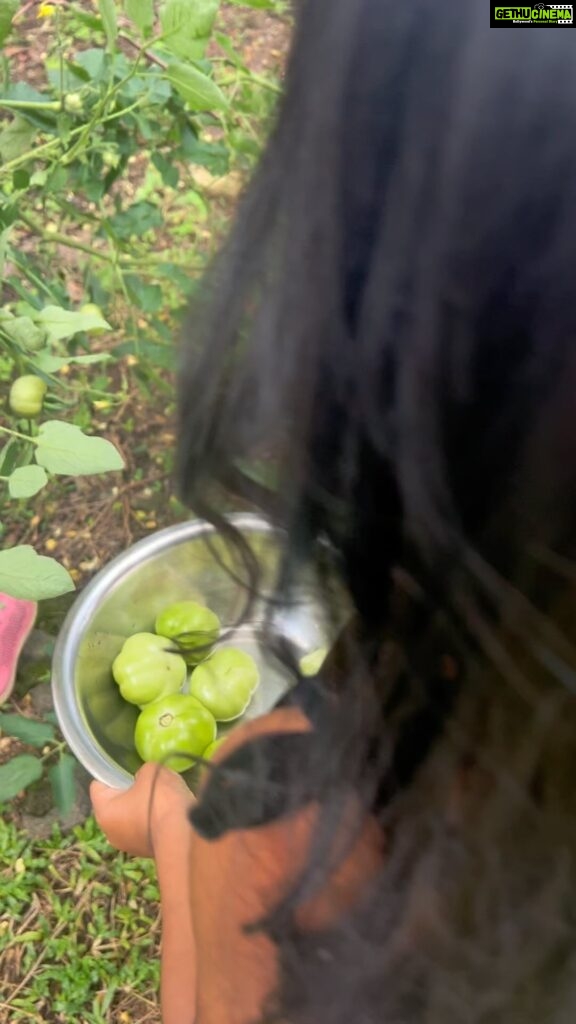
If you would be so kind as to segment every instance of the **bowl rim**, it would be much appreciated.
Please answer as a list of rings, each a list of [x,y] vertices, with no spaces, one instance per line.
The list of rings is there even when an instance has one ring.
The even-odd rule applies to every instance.
[[[83,767],[97,780],[115,788],[126,788],[132,784],[134,776],[119,765],[90,737],[91,733],[75,697],[74,669],[79,648],[87,627],[104,596],[127,573],[155,557],[165,549],[217,531],[216,527],[204,519],[194,518],[152,533],[119,554],[102,568],[81,592],[69,610],[57,638],[52,659],[51,684],[54,708],[60,730],[74,755]],[[256,513],[233,513],[226,516],[228,522],[243,533],[283,534],[282,528],[270,522],[266,517]]]

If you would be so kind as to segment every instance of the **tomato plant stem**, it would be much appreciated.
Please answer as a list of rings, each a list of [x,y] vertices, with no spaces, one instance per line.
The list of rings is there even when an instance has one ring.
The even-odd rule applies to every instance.
[[[23,434],[10,428],[5,427],[0,424],[0,432],[4,433],[28,442],[37,443],[34,438],[33,438],[28,435]]]

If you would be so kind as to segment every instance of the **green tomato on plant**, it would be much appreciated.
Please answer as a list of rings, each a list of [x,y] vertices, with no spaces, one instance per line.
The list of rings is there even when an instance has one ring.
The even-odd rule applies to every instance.
[[[9,405],[11,410],[15,415],[30,418],[38,416],[42,410],[44,397],[48,388],[45,382],[35,375],[27,374],[19,377],[12,383],[9,394]]]
[[[214,716],[217,721],[231,721],[241,716],[246,710],[259,683],[259,671],[254,659],[245,652],[231,647],[226,647],[216,652],[193,671],[190,680],[190,693],[204,704]]]
[[[184,659],[177,653],[173,651],[173,645],[163,637],[150,633],[137,633],[127,639],[112,665],[112,674],[119,687],[122,697],[131,704],[143,706],[179,691],[186,678],[187,668]]]
[[[80,92],[72,92],[64,95],[63,100],[63,105],[66,112],[73,114],[79,114],[83,112],[84,106],[82,96]]]
[[[121,157],[120,153],[117,148],[107,147],[101,153],[101,157],[104,168],[111,170],[117,169],[120,163]]]
[[[194,758],[203,756],[205,751],[215,740],[217,727],[213,715],[194,697],[182,694],[175,694],[147,705],[141,712],[137,720],[134,737],[135,747],[142,761],[160,763],[178,772],[183,772],[194,766]]]
[[[220,622],[216,614],[206,607],[194,601],[180,601],[169,606],[158,615],[155,622],[155,633],[172,640],[177,644],[189,664],[195,664],[207,657],[211,648],[217,640],[220,632]]]
[[[80,308],[79,312],[84,315],[97,317],[104,320],[104,317],[101,309],[97,304],[89,302],[85,304]],[[92,327],[86,332],[95,336],[102,335],[108,333],[106,327]]]

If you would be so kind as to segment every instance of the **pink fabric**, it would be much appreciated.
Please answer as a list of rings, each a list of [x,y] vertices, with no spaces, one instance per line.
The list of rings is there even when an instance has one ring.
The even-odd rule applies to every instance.
[[[0,705],[7,699],[13,689],[19,657],[23,646],[34,624],[38,605],[34,602],[17,599],[6,594],[0,593]]]

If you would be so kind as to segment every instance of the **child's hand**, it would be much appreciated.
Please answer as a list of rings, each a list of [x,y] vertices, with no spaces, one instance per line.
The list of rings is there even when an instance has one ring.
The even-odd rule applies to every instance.
[[[90,792],[95,818],[111,844],[119,850],[135,856],[154,856],[163,835],[175,837],[180,833],[191,833],[192,829],[187,820],[187,812],[194,801],[194,797],[178,773],[156,764],[144,764],[136,774],[134,784],[128,790],[118,790],[92,780]]]

